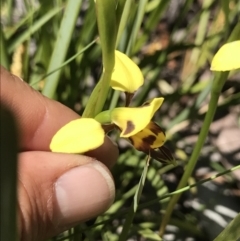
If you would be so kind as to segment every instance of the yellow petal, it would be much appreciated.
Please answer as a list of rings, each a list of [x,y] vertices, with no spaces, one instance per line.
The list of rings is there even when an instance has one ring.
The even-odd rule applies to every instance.
[[[130,137],[129,138],[136,149],[147,153],[148,155],[150,149],[155,149],[161,147],[164,143],[166,138],[165,135],[164,131],[162,130],[160,126],[153,122],[150,122],[144,129],[134,135]]]
[[[229,71],[240,68],[240,41],[235,41],[226,44],[221,47],[215,55],[212,61],[210,70],[211,69],[213,71]]]
[[[102,128],[100,123],[95,120],[91,118],[79,118],[81,119],[74,120],[70,122],[64,126],[56,133],[52,139],[50,146],[51,151],[55,152],[70,153],[82,153],[96,148],[103,144],[104,140],[104,131]]]
[[[118,126],[122,131],[120,135],[122,137],[129,137],[136,134],[137,133],[144,129],[148,124],[157,110],[159,109],[163,102],[164,98],[154,98],[153,100],[146,102],[143,106],[134,108],[130,107],[125,107],[115,108],[111,113],[111,118],[112,122]]]
[[[141,71],[137,65],[126,55],[118,51],[115,51],[115,66],[112,75],[110,84],[113,89],[123,91],[123,92],[134,93],[139,87],[143,85],[144,79]]]

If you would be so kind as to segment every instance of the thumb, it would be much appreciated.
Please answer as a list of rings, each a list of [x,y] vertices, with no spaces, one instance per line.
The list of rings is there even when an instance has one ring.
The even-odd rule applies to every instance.
[[[85,221],[107,210],[113,201],[115,194],[114,182],[108,169],[100,162],[86,156],[33,151],[34,152],[26,152],[19,154],[19,185],[18,190],[19,212],[19,229],[22,240],[42,240],[52,236],[73,226],[80,222]]]

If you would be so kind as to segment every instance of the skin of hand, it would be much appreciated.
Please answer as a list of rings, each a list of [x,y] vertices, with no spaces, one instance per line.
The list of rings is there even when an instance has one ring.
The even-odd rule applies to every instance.
[[[14,113],[18,126],[19,136],[18,175],[18,226],[21,240],[28,241],[40,241],[57,234],[77,224],[90,219],[107,210],[114,200],[115,194],[115,189],[114,182],[109,169],[116,162],[118,155],[118,148],[106,137],[103,145],[95,150],[89,152],[85,155],[53,153],[49,151],[49,145],[52,137],[61,127],[70,121],[79,118],[75,112],[60,103],[45,97],[33,89],[19,78],[11,74],[1,66],[1,102]]]

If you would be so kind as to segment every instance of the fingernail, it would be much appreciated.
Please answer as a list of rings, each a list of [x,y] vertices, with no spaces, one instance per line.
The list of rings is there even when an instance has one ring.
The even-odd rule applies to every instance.
[[[72,223],[84,221],[96,216],[101,213],[107,210],[112,203],[114,199],[115,195],[115,189],[113,181],[111,176],[109,172],[105,169],[101,163],[97,161],[94,161],[90,163],[82,166],[76,167],[63,174],[55,183],[55,189],[57,205],[57,209],[58,215],[59,225],[67,225]]]

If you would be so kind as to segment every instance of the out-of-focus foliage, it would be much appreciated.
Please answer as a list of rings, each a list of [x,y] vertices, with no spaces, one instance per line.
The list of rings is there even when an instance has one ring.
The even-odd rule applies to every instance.
[[[240,2],[236,0],[184,0],[178,1],[162,0],[126,0],[122,21],[119,26],[118,44],[117,49],[126,53],[138,64],[144,75],[144,84],[134,97],[132,105],[139,106],[147,100],[161,95],[165,100],[162,107],[155,115],[155,121],[167,131],[167,145],[175,154],[178,166],[165,166],[151,160],[140,202],[140,206],[135,216],[129,235],[134,240],[161,240],[156,236],[168,199],[164,199],[154,204],[145,206],[143,204],[175,190],[195,143],[208,107],[209,94],[214,74],[209,70],[212,59],[217,50],[225,43],[234,27],[239,24]],[[101,74],[102,69],[101,56],[101,49],[97,41],[78,55],[83,49],[98,37],[94,1],[81,0],[69,1],[60,0],[52,1],[16,1],[6,0],[1,2],[1,64],[26,81],[35,89],[65,104],[80,114],[82,114],[89,97]],[[239,174],[233,174],[220,178],[208,185],[202,185],[192,189],[181,198],[163,238],[167,240],[184,240],[188,237],[192,237],[196,240],[213,240],[240,210],[239,199]],[[232,71],[223,89],[215,119],[211,126],[209,136],[199,158],[198,164],[189,184],[210,176],[214,173],[223,171],[238,164],[240,157],[239,135],[240,115],[240,74],[236,71]],[[133,198],[145,163],[145,156],[131,148],[129,144],[123,140],[119,141],[120,153],[119,161],[112,171],[116,185],[116,200],[108,211],[96,219],[80,226],[82,240],[117,240]],[[108,109],[124,105],[124,98],[118,92],[111,90],[104,108]],[[73,240],[75,229],[71,229],[53,240]],[[51,75],[44,76],[58,68],[62,67]],[[125,22],[127,27],[121,29]],[[67,61],[75,55],[71,62]]]

